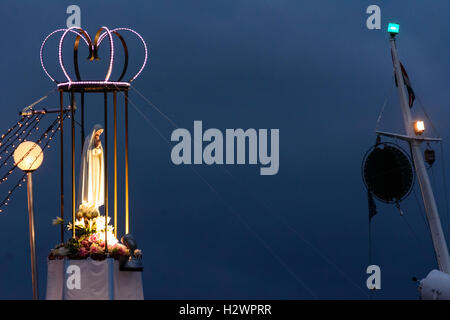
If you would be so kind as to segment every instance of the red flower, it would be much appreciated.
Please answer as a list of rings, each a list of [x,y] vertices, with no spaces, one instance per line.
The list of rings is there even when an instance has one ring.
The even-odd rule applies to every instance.
[[[99,238],[97,234],[95,233],[93,234],[91,234],[89,238],[89,242],[90,241],[93,243],[95,243],[99,241]]]
[[[82,247],[81,249],[80,247],[79,254],[82,258],[83,257],[87,256],[89,253],[89,251],[84,247]]]

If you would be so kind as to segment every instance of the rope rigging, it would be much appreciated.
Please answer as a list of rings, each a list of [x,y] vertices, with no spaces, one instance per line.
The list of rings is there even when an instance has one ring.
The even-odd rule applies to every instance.
[[[218,197],[220,199],[229,207],[231,212],[235,215],[248,231],[254,235],[258,240],[270,253],[286,270],[312,297],[316,298],[317,296],[298,275],[277,253],[271,246],[267,244],[263,237],[257,233],[249,224],[224,198],[195,168],[190,167],[193,171]],[[315,253],[339,273],[357,289],[367,297],[369,296],[360,286],[356,284],[350,276],[340,268],[324,253],[312,243],[303,236],[281,217],[276,215],[272,215],[273,219],[275,217],[297,237],[303,242]],[[176,129],[178,126],[173,119],[172,119],[146,97],[137,89],[133,86],[130,86],[145,102],[171,124]],[[142,117],[158,134],[166,143],[171,144],[168,140],[135,103],[129,99],[129,102]],[[237,184],[241,187],[244,182],[232,175],[228,170],[224,169],[224,171],[234,179]],[[265,210],[270,213],[273,212],[264,202],[260,202]],[[253,195],[258,201],[262,201],[257,196]],[[243,189],[250,192],[250,188],[245,188]]]
[[[392,84],[386,96],[383,104],[380,111],[379,115],[377,119],[376,128],[375,126],[375,131],[378,131],[381,120],[382,117],[386,106],[391,97],[393,90],[395,86],[395,82],[393,81],[392,80]]]

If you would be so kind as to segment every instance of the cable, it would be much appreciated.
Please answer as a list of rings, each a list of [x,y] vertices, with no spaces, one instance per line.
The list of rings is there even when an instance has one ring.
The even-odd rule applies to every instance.
[[[429,227],[428,222],[426,218],[425,213],[423,210],[422,204],[421,203],[416,193],[415,187],[413,187],[413,193],[418,207],[421,214],[421,216],[425,225],[427,226],[427,228]]]
[[[442,172],[444,188],[445,208],[446,219],[447,229],[447,235],[450,236],[450,231],[449,212],[448,192],[445,165],[445,157],[444,152],[443,143],[441,140],[440,146],[441,152]]]
[[[234,210],[232,206],[225,200],[213,186],[191,165],[189,168],[194,171],[194,172],[223,203],[238,219],[241,223],[263,246],[285,269],[313,298],[317,299],[317,296],[306,284],[287,264],[267,243],[248,223],[238,212]],[[146,98],[135,89],[139,94],[165,118],[176,128],[176,124],[158,108]],[[149,120],[146,116],[142,116],[157,132],[168,144],[170,147],[170,143],[161,133]],[[137,110],[139,108],[128,98],[129,103]],[[142,115],[144,115],[141,111],[137,111]],[[121,92],[124,96],[124,92],[118,91]]]
[[[40,120],[38,115],[30,124],[34,123],[34,125],[28,129],[28,132],[25,130],[22,131],[21,135],[18,136],[16,140],[18,139],[20,142],[22,139],[18,137],[20,137],[24,134],[24,138],[28,136],[32,133],[39,123]],[[9,153],[7,152],[7,148],[12,145],[13,149],[15,146],[14,144],[15,140],[13,140],[6,148],[4,151],[9,155],[4,159],[2,163],[0,163],[0,169],[4,167],[3,166],[7,165],[7,161],[13,156],[13,152]],[[1,181],[0,183],[1,185]]]
[[[428,121],[431,125],[432,129],[435,131],[437,136],[440,137],[441,137],[440,133],[439,132],[434,125],[426,110],[424,105],[421,100],[419,96],[416,96],[417,99],[419,103],[419,105],[424,113]]]
[[[17,163],[15,163],[11,169],[4,175],[0,178],[0,184],[1,184],[5,181],[7,181],[7,177],[12,173],[17,166]],[[39,141],[40,141],[45,137],[46,137],[48,133],[59,120],[59,115],[55,120],[50,126],[41,136],[38,140]],[[23,158],[18,162],[19,163]],[[66,117],[65,115],[63,119]],[[28,153],[25,155],[26,156]],[[12,154],[9,156],[10,157]]]
[[[395,88],[395,83],[393,82],[391,87],[390,88],[382,106],[382,107],[377,120],[375,131],[378,131],[380,122],[385,108],[392,94],[393,90],[394,86]]]
[[[372,228],[371,219],[369,216],[368,227],[368,246],[369,266],[372,265],[372,257],[373,259],[372,253],[373,249],[372,234]],[[371,301],[375,292],[375,290],[370,290],[370,294],[368,296]],[[365,291],[363,292],[367,295],[365,292]]]
[[[27,136],[31,135],[31,134],[35,128],[37,129],[39,128],[36,128],[43,116],[41,115],[37,115],[36,117],[35,115],[31,122],[28,122],[24,125],[31,128],[24,128],[24,130],[22,130],[20,134],[16,134],[16,136],[9,144],[4,146],[4,150],[0,152],[1,153],[3,152],[10,153],[6,150],[10,147],[15,148],[15,144],[14,144],[17,140],[20,142],[23,140],[25,140]]]
[[[21,113],[26,112],[30,109],[31,109],[37,104],[44,100],[54,93],[54,92],[58,90],[58,89],[56,86],[55,88],[51,90],[45,95],[34,102],[23,109]]]
[[[13,126],[7,130],[7,132],[0,137],[0,146],[4,145],[3,144],[3,140],[7,137],[8,137],[12,130],[13,130],[18,126],[22,126],[22,122],[27,118],[24,116],[22,116],[20,120]]]
[[[130,85],[130,87],[134,90],[150,105],[162,115],[167,121],[171,123],[173,127],[177,128],[178,127],[175,122],[174,122],[164,113],[154,104],[149,100],[142,94],[133,86]]]
[[[413,236],[421,246],[423,246],[423,242],[406,218],[406,216],[407,215],[403,214],[401,216],[405,222],[409,230]]]
[[[27,127],[36,121],[36,115],[32,115],[27,118],[27,122],[24,123],[26,124],[21,123],[17,129],[11,134],[5,142],[4,144],[3,142],[0,148],[0,153],[2,153],[6,151],[12,143],[16,141],[21,135],[22,137],[23,131],[20,133],[19,133],[23,126]],[[11,139],[13,139],[11,143],[7,144],[7,143],[11,141]],[[31,122],[29,122],[30,120],[31,117]]]
[[[286,228],[300,239],[304,243],[314,252],[328,264],[335,269],[339,273],[348,281],[353,285],[365,295],[369,297],[365,290],[363,289],[357,284],[335,263],[324,254],[295,229],[291,226],[283,216],[279,215],[273,215],[273,210],[266,204],[264,200],[256,196],[252,190],[242,185],[246,182],[239,183],[238,179],[227,170],[228,169],[223,168],[223,170],[239,184],[243,189],[251,194],[255,200],[259,202],[262,207],[270,214],[278,219]]]
[[[318,255],[330,265],[334,267],[338,272],[359,290],[368,297],[369,295],[359,286],[341,269],[334,263],[317,249],[314,245],[305,239],[298,231],[294,229],[282,218],[278,217],[281,221],[285,227],[286,227],[299,238],[308,246]],[[166,115],[149,100],[139,92],[136,88],[132,87],[145,101],[153,107],[176,128],[177,124]],[[134,106],[135,108],[143,117],[158,133],[167,143],[170,143],[150,121],[141,111]],[[232,175],[229,171],[224,168],[222,168],[227,174],[237,181],[238,179]],[[264,207],[266,207],[266,210],[271,213],[271,210],[264,203]],[[245,188],[246,191],[249,191],[248,188]],[[392,87],[390,93],[392,95]],[[389,97],[388,97],[384,104],[385,104]],[[196,173],[203,179],[197,172]],[[263,201],[260,202],[263,203]]]
[[[57,132],[57,130],[53,130],[53,129],[55,122],[50,125],[50,126],[37,142],[37,145],[41,143],[43,138],[47,138],[48,138],[48,139],[46,143],[42,149],[41,147],[41,150],[38,156],[36,157],[31,165],[32,166],[46,147],[50,147],[49,144],[53,137]],[[25,172],[11,190],[9,190],[7,196],[0,203],[0,213],[4,211],[1,209],[3,206],[7,206],[10,200],[11,195],[12,195],[17,188],[22,186],[22,182],[25,182],[25,178],[26,174]],[[21,162],[29,153],[34,148],[30,148],[27,153],[23,156],[19,162]],[[47,134],[49,132],[52,131],[52,133],[49,138]],[[66,114],[63,119],[68,115]],[[58,121],[59,119],[59,115],[57,119]]]

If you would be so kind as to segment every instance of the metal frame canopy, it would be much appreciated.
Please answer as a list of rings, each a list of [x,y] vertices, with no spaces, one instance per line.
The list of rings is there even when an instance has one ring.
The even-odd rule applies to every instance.
[[[63,107],[64,102],[63,95],[64,91],[70,93],[71,129],[71,146],[72,218],[73,225],[76,219],[75,182],[75,116],[76,94],[80,94],[81,108],[80,122],[81,126],[81,147],[84,143],[85,133],[84,123],[85,119],[85,93],[104,93],[104,125],[105,189],[104,207],[105,211],[105,248],[107,248],[108,200],[108,93],[113,93],[113,133],[114,147],[113,151],[114,163],[114,231],[117,238],[117,103],[117,92],[124,93],[125,168],[125,234],[129,233],[128,154],[128,91],[131,83],[140,75],[147,63],[148,57],[147,45],[141,35],[132,29],[128,28],[117,28],[113,29],[103,26],[97,32],[93,40],[86,31],[78,27],[73,27],[65,29],[58,29],[50,33],[43,41],[40,50],[40,62],[45,73],[57,86],[60,93],[60,179],[60,202],[61,218],[64,219],[64,140],[63,115],[65,111]],[[104,79],[82,79],[79,68],[78,59],[78,51],[80,40],[88,47],[89,52],[88,61],[99,60],[98,49],[105,37],[109,43],[109,62],[107,72]],[[129,58],[127,45],[123,36],[122,32],[128,32],[138,37],[142,43],[145,53],[144,60],[138,72],[126,81],[123,80],[127,72]],[[58,81],[47,71],[44,61],[44,49],[47,42],[50,38],[62,32],[58,47],[58,59],[61,70],[65,77],[64,81]],[[62,48],[68,33],[76,35],[73,50],[73,64],[75,72],[75,80],[71,77],[67,71],[63,57]],[[115,49],[114,36],[119,39],[124,53],[124,62],[120,76],[115,80],[110,80],[115,61]],[[61,242],[64,242],[64,228],[61,224]],[[71,236],[75,237],[75,228],[73,228]]]

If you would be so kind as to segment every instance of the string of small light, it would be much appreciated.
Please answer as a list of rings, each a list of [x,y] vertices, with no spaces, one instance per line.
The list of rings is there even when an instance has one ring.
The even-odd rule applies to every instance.
[[[25,137],[21,137],[17,140],[19,140],[19,142],[26,141],[26,137],[30,135],[34,132],[34,128],[37,132],[39,129],[39,127],[37,127],[44,116],[44,114],[41,114],[36,117],[36,122],[37,122],[32,129],[29,130],[27,134],[25,129],[22,133],[25,134]],[[14,148],[14,145],[13,146]]]
[[[17,141],[23,137],[25,137],[27,132],[25,131],[29,130],[30,126],[34,124],[38,120],[37,116],[33,116],[33,118],[20,126],[18,131],[17,129],[13,136],[9,137],[4,144],[0,148],[0,154],[5,153],[9,153],[8,149],[16,143],[16,141]],[[21,128],[25,127],[25,129]],[[10,139],[14,138],[13,139],[13,140]]]
[[[55,131],[53,127],[58,123],[59,123],[59,115],[48,128],[40,137],[37,141],[37,142],[39,145],[42,140],[42,139],[47,137],[49,131],[50,133],[50,130],[53,134]],[[17,166],[17,162],[16,164],[14,164],[10,170],[0,178],[0,184],[4,183],[3,182],[8,180],[8,176],[12,173]],[[24,155],[24,157],[28,155],[28,153]],[[19,162],[24,159],[22,158]],[[64,117],[63,120],[65,117],[64,115]]]
[[[10,142],[12,138],[14,140],[12,141],[16,141],[18,138],[18,137],[22,135],[22,133],[19,133],[21,129],[23,126],[27,127],[32,124],[35,120],[35,116],[33,116],[33,118],[30,123],[30,116],[28,116],[24,119],[27,119],[27,122],[23,123],[20,123],[18,127],[8,138],[0,147],[0,152],[4,152],[9,146],[12,143],[8,144],[6,143]]]
[[[26,137],[30,136],[35,130],[36,128],[36,131],[40,129],[37,127],[43,115],[38,115],[30,124],[30,125],[34,123],[34,125],[29,127],[22,131],[22,133],[6,147],[5,146],[5,150],[1,151],[0,152],[1,155],[4,152],[9,155],[4,159],[2,163],[0,163],[0,168],[7,165],[7,161],[10,159],[13,154],[13,152],[9,152],[7,149],[10,147],[14,148],[16,147],[15,142],[18,140],[19,143],[23,141],[26,141]],[[2,159],[2,156],[0,155],[0,159]]]
[[[48,138],[40,153],[45,149],[50,147],[49,143],[53,138],[55,134],[59,131],[60,127],[59,125],[57,129],[54,128],[56,124],[61,124],[59,123],[60,115],[55,120],[47,129],[36,142],[37,144],[41,143],[43,139]],[[4,212],[3,211],[3,207],[8,205],[11,199],[11,196],[17,188],[21,187],[25,179],[26,173],[24,173],[13,187],[9,190],[7,195],[0,203],[0,213]],[[30,149],[18,162],[22,161],[28,154],[33,149]],[[63,121],[69,115],[66,113],[63,118]],[[36,161],[40,154],[35,158],[32,164]],[[14,167],[18,166],[15,163]],[[51,134],[49,135],[49,131]],[[4,181],[2,180],[0,183]]]
[[[3,144],[3,140],[7,137],[8,137],[11,132],[18,126],[22,126],[22,122],[27,118],[26,116],[22,116],[20,120],[10,128],[8,129],[6,133],[2,134],[0,137],[0,146],[4,145]]]

